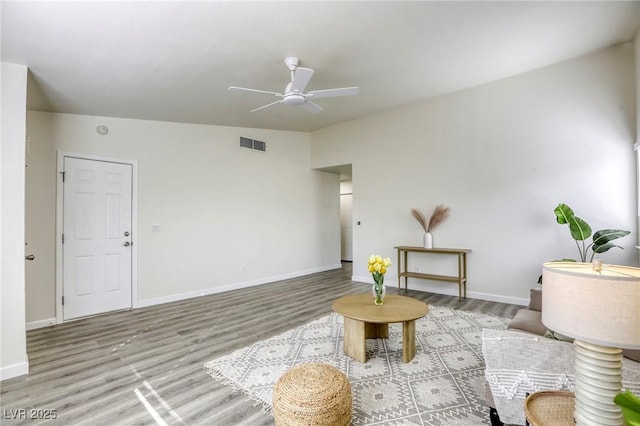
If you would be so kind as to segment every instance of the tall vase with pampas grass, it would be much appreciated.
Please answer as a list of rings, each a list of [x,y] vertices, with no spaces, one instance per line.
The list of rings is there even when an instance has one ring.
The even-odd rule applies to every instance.
[[[417,209],[412,209],[412,215],[419,223],[424,230],[423,241],[423,247],[428,248],[433,248],[433,236],[431,232],[448,217],[450,208],[441,205],[437,205],[434,210],[428,222],[423,214]]]

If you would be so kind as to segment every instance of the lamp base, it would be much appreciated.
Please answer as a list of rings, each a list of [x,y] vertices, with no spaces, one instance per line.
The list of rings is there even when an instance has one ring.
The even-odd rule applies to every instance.
[[[601,346],[580,341],[574,339],[575,365],[575,407],[574,418],[576,425],[613,426],[623,425],[623,417],[620,409],[614,402],[614,397],[621,391],[622,385],[621,381],[622,353],[621,349]]]

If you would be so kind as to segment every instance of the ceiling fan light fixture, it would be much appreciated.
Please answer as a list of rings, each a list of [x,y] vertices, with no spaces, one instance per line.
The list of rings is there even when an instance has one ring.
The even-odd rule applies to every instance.
[[[286,105],[292,106],[299,105],[305,103],[305,99],[304,95],[292,93],[294,94],[289,94],[285,95],[283,99],[283,103]]]

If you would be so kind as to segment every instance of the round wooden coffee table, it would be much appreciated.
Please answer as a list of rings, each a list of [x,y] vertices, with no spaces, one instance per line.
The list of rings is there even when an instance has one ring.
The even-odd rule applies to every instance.
[[[344,350],[347,355],[362,363],[366,363],[366,339],[381,338],[389,338],[388,323],[403,323],[403,362],[408,363],[414,358],[416,349],[415,340],[415,320],[425,316],[428,312],[428,307],[425,303],[409,297],[397,295],[387,295],[384,300],[384,304],[380,306],[375,305],[373,295],[369,294],[348,295],[335,300],[332,305],[333,309],[344,317]]]

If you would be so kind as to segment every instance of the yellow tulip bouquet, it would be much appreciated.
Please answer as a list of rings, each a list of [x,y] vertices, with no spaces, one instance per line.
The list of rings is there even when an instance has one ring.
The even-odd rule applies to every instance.
[[[379,255],[370,255],[368,262],[368,271],[372,274],[374,281],[373,293],[374,295],[376,305],[382,305],[384,302],[384,297],[386,292],[383,284],[384,280],[384,275],[386,272],[388,267],[391,263],[389,258],[383,258]]]

